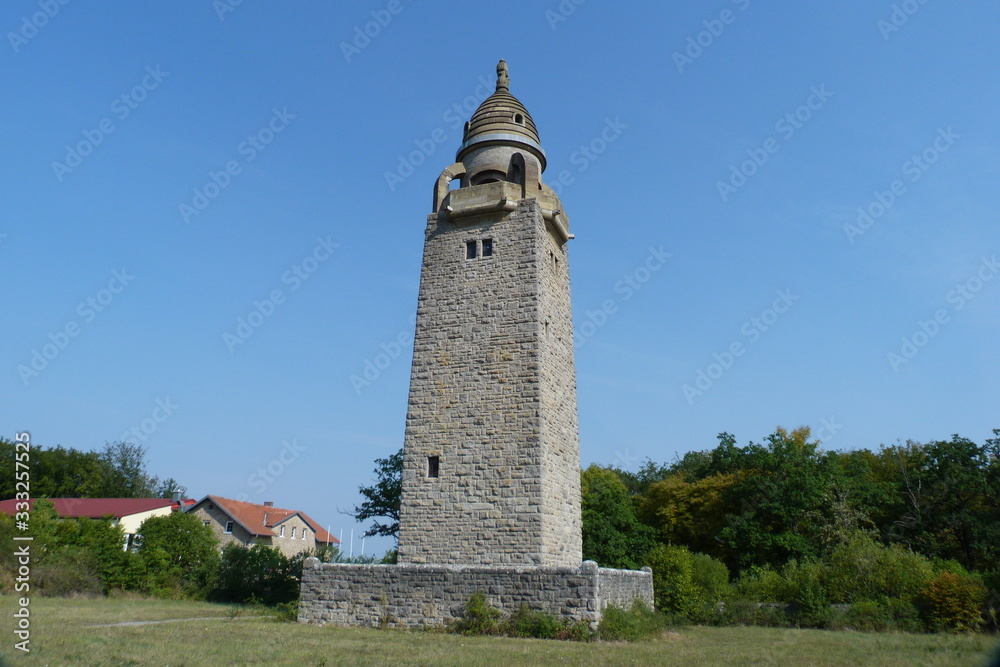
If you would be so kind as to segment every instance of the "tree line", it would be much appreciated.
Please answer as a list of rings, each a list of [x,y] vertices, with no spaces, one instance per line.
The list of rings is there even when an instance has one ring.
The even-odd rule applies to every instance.
[[[715,448],[689,452],[668,464],[647,460],[637,472],[593,464],[581,473],[583,557],[605,567],[632,569],[652,566],[659,610],[705,623],[720,621],[907,630],[974,628],[995,620],[1000,604],[1000,429],[981,445],[955,434],[950,440],[905,443],[851,451],[824,450],[806,427],[792,431],[779,428],[762,441],[739,445],[732,434],[720,433]],[[359,521],[380,517],[366,534],[397,535],[402,451],[376,462],[376,484],[359,489],[365,501],[354,510]]]
[[[187,492],[174,478],[161,479],[148,473],[146,465],[146,449],[135,443],[117,441],[106,445],[99,451],[83,451],[72,448],[32,446],[29,462],[31,497],[50,498],[170,498],[174,491]],[[0,458],[5,470],[14,470],[16,457],[15,443],[0,437]],[[0,500],[15,498],[15,476],[0,476]]]

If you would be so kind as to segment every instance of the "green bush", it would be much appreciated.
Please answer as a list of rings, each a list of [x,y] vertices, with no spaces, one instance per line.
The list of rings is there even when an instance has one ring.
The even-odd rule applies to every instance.
[[[692,583],[702,591],[703,597],[713,604],[728,599],[732,593],[729,570],[723,562],[706,554],[698,553],[692,553]]]
[[[242,603],[254,600],[270,606],[297,601],[299,596],[299,582],[301,577],[304,554],[289,558],[283,555],[278,549],[258,544],[250,549],[238,544],[230,543],[223,550],[214,587],[209,596],[209,600]]]
[[[299,600],[294,600],[288,602],[278,603],[275,607],[276,618],[281,621],[288,622],[296,622],[298,619],[298,614]]]
[[[978,630],[982,624],[982,610],[987,598],[987,590],[976,576],[956,574],[945,570],[928,584],[923,593],[924,602],[928,623],[932,628],[960,632],[970,632]]]
[[[502,613],[491,605],[483,592],[475,592],[466,603],[463,615],[454,625],[454,630],[464,635],[501,635],[502,626],[501,621]]]
[[[104,595],[103,585],[99,573],[99,566],[93,553],[79,550],[61,550],[53,554],[50,554],[32,569],[32,590],[44,596],[51,597],[100,597]]]
[[[704,602],[699,589],[693,582],[694,562],[692,554],[685,546],[661,545],[647,553],[644,564],[652,568],[655,608],[667,614],[680,614],[686,616],[696,613]]]
[[[790,590],[789,582],[778,572],[774,570],[769,566],[755,566],[746,570],[735,585],[735,594],[738,599],[750,602],[770,603],[789,602],[793,596]]]
[[[506,634],[515,637],[525,637],[545,639],[556,638],[564,624],[558,619],[548,614],[530,609],[526,604],[522,603],[521,607],[508,618],[506,624]]]
[[[921,632],[924,628],[919,616],[918,610],[912,603],[902,600],[887,599],[882,601],[861,601],[850,604],[845,613],[828,626],[829,629],[850,629],[868,632],[884,632],[888,631],[905,632]]]
[[[605,608],[598,629],[598,635],[602,640],[611,641],[631,641],[651,637],[662,631],[667,625],[666,619],[641,601],[637,599],[629,610],[625,610],[612,605]]]
[[[790,597],[788,601],[793,604],[792,618],[797,625],[809,627],[825,627],[833,617],[824,581],[825,567],[821,562],[811,559],[800,562],[791,560],[782,568],[782,576],[788,583]]]
[[[466,603],[462,617],[449,628],[453,631],[465,635],[495,635],[512,637],[585,641],[592,638],[593,634],[585,622],[567,622],[540,611],[530,609],[526,604],[522,604],[519,609],[507,618],[503,618],[503,613],[490,604],[484,593],[476,591]]]
[[[845,627],[866,632],[884,631],[893,629],[893,615],[887,606],[878,602],[866,601],[861,601],[850,605],[843,618]]]
[[[875,541],[870,535],[859,532],[845,542],[834,547],[825,561],[826,569],[823,578],[831,602],[850,603],[861,601],[879,602],[886,599],[901,599],[911,603],[915,601],[934,575],[933,566],[928,559],[901,546],[895,545],[887,547]]]
[[[986,615],[989,625],[989,629],[995,632],[1000,631],[1000,568],[984,573],[982,577],[984,585],[989,594],[989,598],[986,605]]]

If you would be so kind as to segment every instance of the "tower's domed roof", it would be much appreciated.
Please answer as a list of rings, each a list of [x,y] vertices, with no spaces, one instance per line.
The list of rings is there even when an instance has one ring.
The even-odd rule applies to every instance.
[[[481,104],[466,125],[462,144],[457,153],[456,161],[461,162],[464,155],[474,148],[486,145],[506,145],[519,144],[536,155],[544,171],[546,161],[545,153],[540,144],[539,136],[534,121],[522,103],[509,92],[509,80],[506,62],[502,59],[497,66],[498,77],[496,91]]]

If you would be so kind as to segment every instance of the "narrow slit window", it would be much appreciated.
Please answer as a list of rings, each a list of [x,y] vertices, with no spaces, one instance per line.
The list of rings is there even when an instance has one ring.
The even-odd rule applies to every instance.
[[[476,241],[468,241],[466,244],[466,259],[473,259],[477,257],[477,245]]]
[[[438,478],[439,474],[440,460],[438,456],[429,456],[427,460],[427,478]]]
[[[482,243],[483,244],[482,253],[483,257],[491,256],[493,253],[493,244],[492,239],[484,239]]]

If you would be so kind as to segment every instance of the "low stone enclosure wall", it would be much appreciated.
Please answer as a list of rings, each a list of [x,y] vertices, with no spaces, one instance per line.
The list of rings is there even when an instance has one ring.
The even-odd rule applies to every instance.
[[[327,564],[311,557],[304,563],[298,618],[300,622],[327,623],[343,626],[380,626],[417,627],[439,626],[461,617],[466,603],[475,592],[483,592],[492,605],[509,614],[525,603],[532,609],[572,621],[584,621],[595,627],[607,605],[629,608],[637,598],[653,606],[652,574],[648,567],[638,571],[601,568],[593,561],[585,561],[579,567],[430,565],[426,564],[377,565],[373,564]]]

